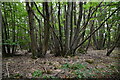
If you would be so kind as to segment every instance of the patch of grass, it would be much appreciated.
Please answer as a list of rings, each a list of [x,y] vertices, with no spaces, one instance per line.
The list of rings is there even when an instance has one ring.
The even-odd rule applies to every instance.
[[[41,70],[37,70],[33,72],[32,75],[34,77],[41,77],[43,72]]]

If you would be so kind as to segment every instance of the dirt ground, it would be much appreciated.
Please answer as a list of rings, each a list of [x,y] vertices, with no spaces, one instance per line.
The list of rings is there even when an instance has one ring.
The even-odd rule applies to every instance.
[[[53,54],[46,54],[46,57],[44,58],[32,59],[31,57],[31,53],[24,54],[27,52],[25,51],[18,51],[17,55],[18,54],[23,54],[20,56],[9,57],[3,58],[2,69],[2,74],[3,78],[13,77],[14,78],[30,78],[34,77],[33,74],[36,70],[38,70],[42,71],[42,78],[46,76],[52,76],[62,78],[73,78],[79,76],[75,73],[73,72],[77,71],[69,68],[61,68],[63,65],[68,64],[81,64],[86,66],[86,68],[79,71],[84,72],[82,77],[88,77],[90,75],[89,77],[95,78],[107,78],[118,77],[119,75],[120,61],[119,63],[120,57],[120,53],[116,50],[113,51],[110,57],[105,56],[106,50],[88,50],[87,54],[80,54],[76,56],[72,57],[68,56],[67,58],[61,57],[54,57]],[[89,62],[90,61],[92,62]]]

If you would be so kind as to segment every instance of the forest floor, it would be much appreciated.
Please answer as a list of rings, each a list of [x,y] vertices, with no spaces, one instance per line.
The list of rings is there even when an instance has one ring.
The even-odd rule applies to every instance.
[[[18,54],[23,54],[22,56],[6,57],[3,58],[2,68],[3,73],[2,74],[3,78],[11,77],[12,78],[48,78],[72,78],[76,77],[83,78],[106,78],[119,77],[119,72],[120,74],[119,67],[120,69],[120,64],[118,64],[120,59],[120,53],[116,50],[113,51],[110,57],[106,56],[105,57],[106,50],[88,50],[87,54],[75,55],[77,56],[72,57],[68,56],[67,58],[61,57],[54,57],[53,54],[46,54],[46,57],[44,58],[33,59],[31,58],[31,54],[29,53],[25,55],[25,51],[18,51]]]

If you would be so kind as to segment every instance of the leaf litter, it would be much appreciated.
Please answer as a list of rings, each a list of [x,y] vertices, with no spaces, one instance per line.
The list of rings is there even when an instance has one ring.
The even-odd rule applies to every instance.
[[[88,50],[87,54],[77,55],[73,57],[68,56],[67,58],[61,57],[54,57],[53,54],[46,54],[46,57],[44,58],[32,59],[30,55],[32,54],[30,53],[26,55],[23,54],[25,51],[18,53],[18,54],[22,53],[22,56],[9,57],[3,58],[3,62],[2,65],[3,69],[2,70],[2,74],[3,78],[7,78],[8,76],[8,74],[5,65],[6,67],[6,63],[8,63],[8,68],[10,77],[15,77],[15,79],[17,75],[17,77],[30,78],[35,76],[32,76],[33,73],[38,70],[42,71],[42,76],[40,76],[41,77],[43,78],[47,76],[47,77],[50,76],[62,78],[67,78],[82,77],[82,78],[86,77],[100,78],[104,78],[109,77],[107,78],[115,77],[119,74],[119,70],[118,68],[120,67],[119,62],[118,53],[112,53],[110,57],[105,56],[106,50]],[[85,66],[85,68],[84,68],[80,66]],[[39,76],[37,77],[38,78],[40,77]],[[63,66],[64,64],[64,68]]]

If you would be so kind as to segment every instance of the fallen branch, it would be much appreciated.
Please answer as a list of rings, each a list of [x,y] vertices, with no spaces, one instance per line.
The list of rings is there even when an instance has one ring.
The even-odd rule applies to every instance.
[[[8,66],[8,62],[7,61],[6,65],[7,75],[9,79],[10,76]]]

